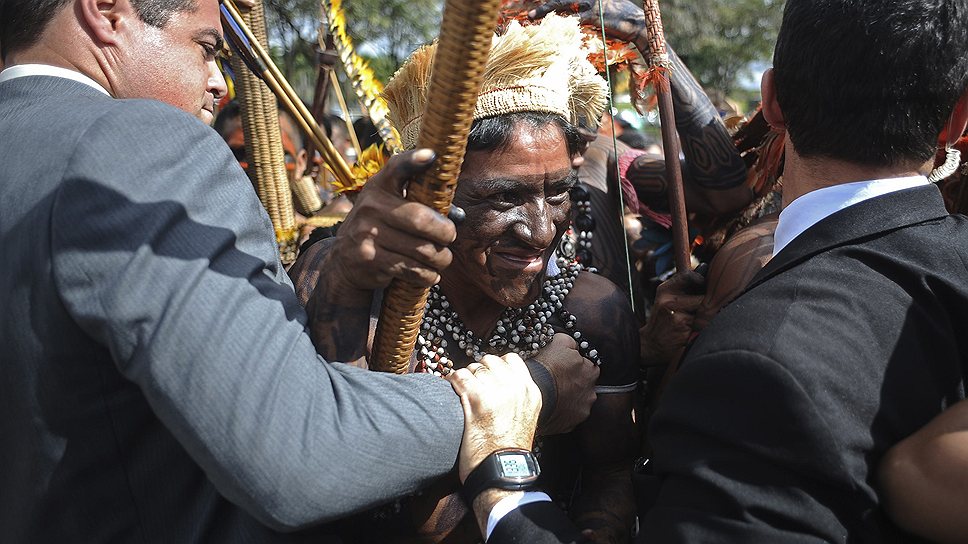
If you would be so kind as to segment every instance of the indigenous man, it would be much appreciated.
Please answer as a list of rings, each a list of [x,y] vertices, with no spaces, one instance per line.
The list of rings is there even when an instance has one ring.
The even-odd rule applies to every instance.
[[[283,534],[275,531],[307,528],[410,492],[451,471],[463,442],[459,468],[464,475],[498,447],[530,447],[540,401],[523,365],[513,357],[484,359],[480,378],[464,370],[453,380],[464,401],[460,403],[447,383],[433,377],[380,375],[320,360],[305,330],[305,318],[279,260],[272,229],[243,172],[219,136],[193,115],[210,122],[213,100],[226,90],[213,58],[222,45],[218,4],[215,0],[7,0],[0,4],[0,37],[7,67],[0,75],[0,289],[5,311],[0,326],[0,393],[4,408],[0,416],[0,537],[5,542],[324,542],[318,534]],[[398,181],[429,166],[431,154],[425,149],[393,160],[361,199],[374,215],[345,228],[359,231],[370,265],[365,280],[379,287],[396,275],[431,284],[452,256],[443,246],[455,238],[453,224],[428,208],[403,201]],[[565,388],[592,366],[571,351],[541,354]],[[486,488],[477,504],[483,518],[502,495]],[[395,248],[418,256],[404,262],[382,247],[388,229]],[[591,405],[574,395],[562,401],[577,415]],[[501,523],[514,527],[525,518],[512,515]]]
[[[604,109],[606,84],[587,60],[576,19],[551,16],[538,25],[521,27],[516,21],[494,40],[487,65],[454,203],[466,212],[453,245],[454,262],[442,272],[440,284],[432,289],[413,363],[414,371],[438,374],[470,364],[486,353],[517,353],[526,359],[551,340],[557,330],[576,337],[583,355],[601,364],[602,372],[591,417],[570,436],[546,438],[540,459],[547,479],[543,489],[569,506],[578,527],[591,530],[597,542],[626,542],[634,519],[630,472],[636,445],[631,411],[637,378],[638,337],[627,296],[612,283],[573,264],[555,260],[554,251],[570,220],[570,190],[578,180],[574,169],[579,150],[579,136],[574,123],[580,116],[597,119]],[[405,502],[396,517],[381,511],[368,522],[353,523],[361,541],[390,541],[422,535],[425,541],[474,542],[480,538],[472,524],[458,524],[466,511],[452,478],[424,491],[421,496]],[[385,93],[392,119],[408,148],[415,144],[424,108],[434,45],[417,51],[388,84]],[[331,346],[332,352],[348,359],[365,354],[361,346]],[[334,242],[333,253],[342,241],[342,231]],[[579,463],[582,478],[576,479]]]

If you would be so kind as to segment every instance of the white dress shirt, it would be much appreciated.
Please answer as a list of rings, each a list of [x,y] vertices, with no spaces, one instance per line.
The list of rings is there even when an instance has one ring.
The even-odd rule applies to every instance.
[[[9,67],[0,72],[0,83],[17,78],[29,76],[40,75],[64,78],[72,80],[89,86],[105,94],[110,96],[110,94],[105,88],[89,77],[79,72],[64,68],[50,65],[38,64],[24,64]]]
[[[801,196],[785,207],[780,214],[774,236],[773,256],[777,255],[782,249],[798,236],[816,223],[838,211],[869,199],[889,193],[928,184],[927,177],[919,175],[907,177],[862,181],[836,185],[812,191]]]

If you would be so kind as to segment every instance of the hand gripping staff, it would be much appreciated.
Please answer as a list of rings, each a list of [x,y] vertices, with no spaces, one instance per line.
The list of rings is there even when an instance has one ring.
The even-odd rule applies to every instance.
[[[443,214],[447,213],[455,191],[478,96],[482,82],[482,73],[489,54],[501,0],[446,0],[440,36],[433,63],[434,68],[428,89],[427,108],[423,117],[417,143],[417,148],[430,148],[436,153],[437,159],[431,170],[410,182],[407,191],[407,199],[427,205]],[[429,290],[400,280],[393,280],[385,293],[370,362],[373,369],[401,374],[407,372],[421,322]]]

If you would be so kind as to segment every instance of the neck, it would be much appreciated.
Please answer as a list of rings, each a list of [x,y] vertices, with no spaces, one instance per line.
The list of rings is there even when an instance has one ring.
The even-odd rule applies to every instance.
[[[57,40],[41,39],[33,45],[20,50],[9,52],[4,64],[8,68],[15,65],[32,64],[40,64],[64,68],[83,74],[93,80],[115,97],[120,97],[112,83],[112,74],[109,48],[92,45],[89,39],[78,39],[85,31],[71,19],[62,20],[66,15],[62,13],[57,15],[44,32],[57,32],[61,38]]]
[[[482,292],[473,288],[471,283],[445,274],[441,275],[440,287],[441,291],[447,298],[453,309],[467,328],[478,338],[487,338],[491,333],[498,320],[506,308]]]
[[[785,149],[786,157],[784,165],[782,194],[784,207],[803,195],[816,190],[842,184],[860,181],[905,177],[923,174],[930,169],[930,165],[905,164],[894,166],[873,166],[857,164],[835,159],[819,157],[804,158],[797,154],[788,138]]]

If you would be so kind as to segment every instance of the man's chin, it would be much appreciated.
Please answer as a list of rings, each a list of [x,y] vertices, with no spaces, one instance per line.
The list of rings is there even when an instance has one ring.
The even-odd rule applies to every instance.
[[[541,286],[545,277],[545,270],[538,273],[517,276],[513,281],[514,285],[498,291],[497,295],[503,306],[514,308],[521,308],[526,306],[533,302],[540,294]]]
[[[214,119],[214,115],[212,111],[202,108],[195,116],[199,119],[205,124],[210,126]]]

